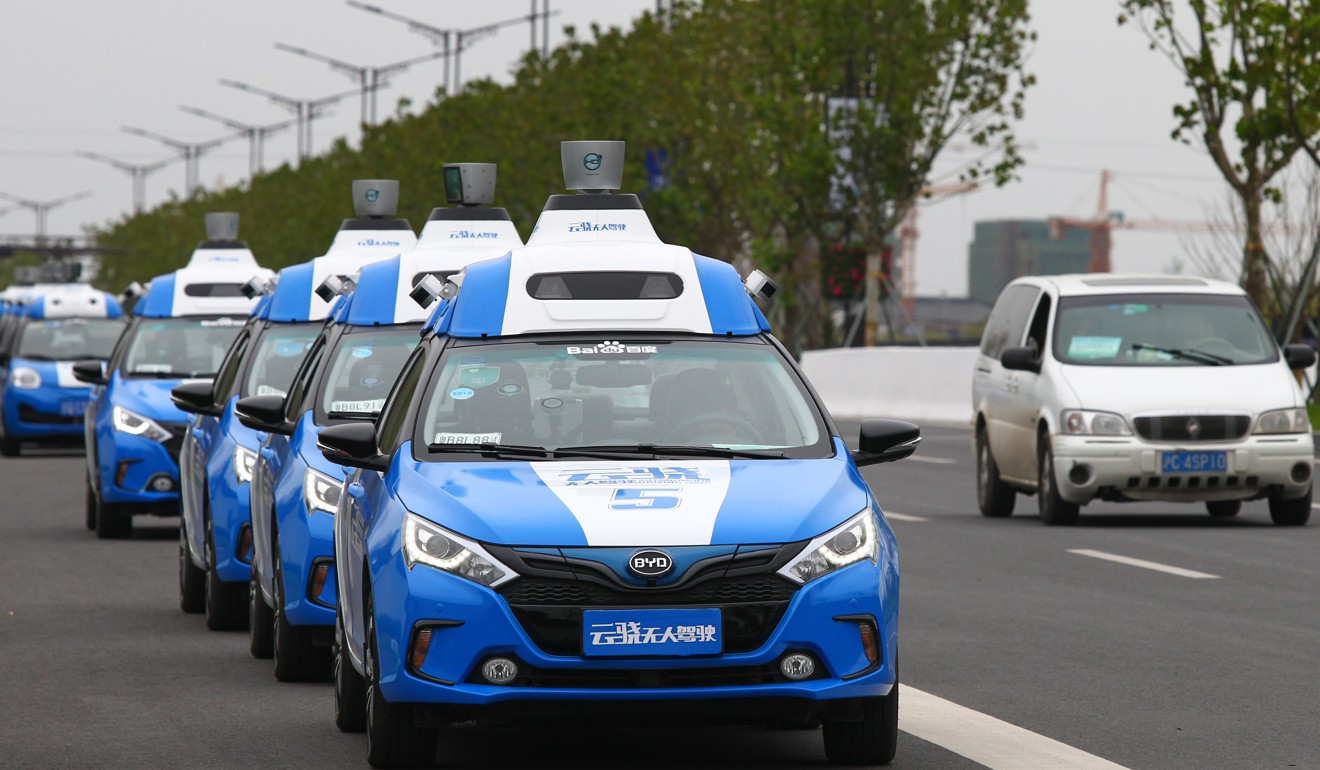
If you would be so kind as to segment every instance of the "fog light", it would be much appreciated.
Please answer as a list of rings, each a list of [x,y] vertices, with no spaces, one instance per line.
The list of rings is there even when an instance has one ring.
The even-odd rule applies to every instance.
[[[790,680],[805,680],[814,674],[816,663],[811,655],[804,653],[790,653],[781,660],[781,673]]]
[[[429,646],[433,632],[433,628],[428,627],[420,630],[414,640],[410,662],[413,671],[420,671],[426,659],[429,650]]]
[[[858,624],[861,643],[869,663],[873,665],[877,663],[879,659],[879,650],[878,633],[873,623],[865,621]]]
[[[116,466],[115,479],[115,484],[120,487],[124,486],[125,479],[131,465],[138,461],[135,460],[120,461]]]
[[[484,662],[481,669],[483,677],[492,684],[501,685],[508,684],[518,677],[519,672],[517,663],[511,659],[500,657],[494,657]]]
[[[1310,478],[1312,471],[1312,466],[1308,463],[1296,463],[1291,470],[1291,477],[1294,482],[1298,483],[1302,483],[1306,481]]]
[[[319,599],[325,588],[330,564],[326,563],[315,564],[313,571],[310,586],[310,595],[314,598]],[[429,630],[425,633],[429,634]]]
[[[1089,482],[1091,475],[1089,467],[1085,465],[1078,464],[1073,466],[1069,471],[1069,480],[1074,484],[1079,485],[1083,485]]]
[[[167,492],[174,491],[175,487],[175,482],[171,477],[164,475],[157,475],[150,480],[149,485],[152,490],[158,492]]]

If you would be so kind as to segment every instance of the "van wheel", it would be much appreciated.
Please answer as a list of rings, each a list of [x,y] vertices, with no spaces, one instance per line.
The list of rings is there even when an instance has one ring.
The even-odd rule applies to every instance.
[[[1309,487],[1307,491],[1302,497],[1291,499],[1284,499],[1279,495],[1271,495],[1268,500],[1270,515],[1272,520],[1276,525],[1285,526],[1302,526],[1307,524],[1311,513],[1312,491]]]
[[[897,680],[888,695],[863,699],[861,720],[845,722],[825,719],[822,732],[826,757],[832,765],[889,765],[896,755],[898,727],[899,687]]]
[[[1010,516],[1015,508],[1016,491],[1001,479],[996,462],[993,457],[984,428],[978,428],[976,438],[977,480],[977,493],[978,503],[981,513],[987,517],[997,518]]]
[[[1042,436],[1038,457],[1038,507],[1040,518],[1046,525],[1063,526],[1075,524],[1079,517],[1080,507],[1064,500],[1059,496],[1054,473],[1052,449],[1048,437]]]
[[[1210,501],[1205,504],[1208,512],[1210,516],[1218,518],[1226,518],[1238,515],[1242,507],[1242,501],[1238,500],[1224,500],[1222,501]]]

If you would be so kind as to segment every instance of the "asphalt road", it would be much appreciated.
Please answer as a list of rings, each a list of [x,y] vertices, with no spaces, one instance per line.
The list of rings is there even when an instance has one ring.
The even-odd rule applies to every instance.
[[[1270,525],[1264,503],[1251,503],[1236,520],[1213,520],[1199,508],[1141,504],[1088,506],[1077,528],[1046,528],[1034,518],[1034,498],[1019,498],[1019,514],[1003,521],[977,515],[966,431],[929,428],[917,458],[865,471],[874,489],[899,537],[903,579],[901,641],[905,684],[1131,768],[1320,767],[1320,569],[1316,558],[1320,526],[1286,530]],[[245,634],[207,632],[200,616],[183,615],[177,608],[176,526],[172,520],[141,519],[131,542],[99,541],[83,527],[83,458],[54,452],[0,462],[0,767],[364,767],[365,739],[334,729],[331,685],[276,683],[269,663],[248,656]],[[616,730],[585,725],[571,730],[456,729],[444,734],[437,759],[443,767],[682,766],[824,767],[819,732],[760,730]],[[981,765],[905,731],[895,768],[973,768]],[[1069,552],[1085,549],[1216,575],[1214,579],[1194,579]],[[1041,766],[1026,754],[1016,767]],[[845,436],[856,437],[856,424],[845,424]]]

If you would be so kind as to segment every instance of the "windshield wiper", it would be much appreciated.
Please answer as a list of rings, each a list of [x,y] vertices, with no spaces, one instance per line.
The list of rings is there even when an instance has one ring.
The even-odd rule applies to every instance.
[[[1131,345],[1133,350],[1149,350],[1166,354],[1176,357],[1199,362],[1208,365],[1234,364],[1232,359],[1192,348],[1184,349],[1165,348],[1138,342]]]
[[[428,444],[428,450],[432,452],[447,452],[478,453],[484,456],[497,457],[505,455],[546,457],[550,456],[550,450],[539,446],[515,445],[490,442],[482,443],[434,443]]]
[[[563,447],[552,451],[555,456],[583,454],[592,452],[629,455],[641,454],[656,457],[662,455],[671,455],[701,457],[762,459],[782,459],[786,456],[781,451],[749,450],[709,446],[639,444],[635,445],[592,445],[573,447]]]
[[[334,411],[333,411],[329,411],[326,416],[333,419],[364,420],[375,420],[379,412]]]

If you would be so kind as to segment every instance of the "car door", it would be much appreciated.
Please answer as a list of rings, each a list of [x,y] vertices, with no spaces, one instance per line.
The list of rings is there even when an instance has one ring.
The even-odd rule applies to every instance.
[[[1029,371],[1005,371],[1008,390],[1003,406],[1004,450],[1012,462],[1011,466],[1001,465],[1001,473],[1032,483],[1036,477],[1037,427],[1044,392],[1048,387],[1043,374]],[[1009,347],[1030,347],[1036,349],[1039,361],[1046,350],[1047,338],[1053,303],[1048,292],[1038,292],[1026,306],[1031,311],[1022,330],[1010,329],[1009,333],[1019,335],[1010,339]]]
[[[1040,289],[1026,284],[1013,284],[1004,290],[997,301],[987,322],[974,374],[974,397],[978,413],[985,419],[985,428],[994,458],[1003,476],[1021,479],[1019,468],[1027,467],[1014,454],[1013,408],[1011,402],[1019,385],[1018,373],[1005,369],[1000,359],[1004,350],[1021,344],[1029,316]]]

